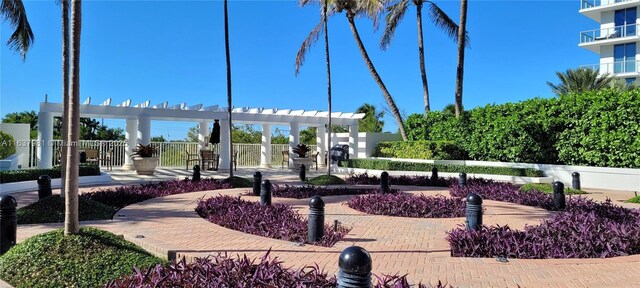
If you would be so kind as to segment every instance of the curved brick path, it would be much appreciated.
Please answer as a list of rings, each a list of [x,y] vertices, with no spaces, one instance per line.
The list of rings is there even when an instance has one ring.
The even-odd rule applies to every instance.
[[[336,273],[338,256],[343,249],[353,244],[361,246],[368,250],[373,258],[374,273],[409,274],[409,280],[435,283],[439,280],[450,283],[457,287],[568,287],[640,287],[640,255],[603,259],[525,260],[509,259],[509,263],[501,263],[489,258],[454,258],[449,256],[449,247],[445,239],[445,232],[464,222],[464,218],[442,219],[420,219],[366,215],[341,204],[351,196],[326,197],[326,222],[331,223],[336,219],[353,228],[344,240],[329,248],[308,245],[299,246],[294,243],[251,235],[217,226],[201,218],[194,212],[195,204],[199,199],[220,194],[238,195],[248,189],[236,189],[189,193],[153,199],[129,206],[119,211],[115,220],[82,223],[123,235],[129,240],[156,254],[166,257],[203,257],[213,253],[226,252],[231,255],[246,254],[252,257],[262,256],[269,249],[288,266],[300,267],[316,263],[330,274]],[[489,225],[498,224],[520,229],[527,223],[535,224],[553,213],[541,209],[494,201],[485,201],[486,209],[484,223]],[[18,228],[19,240],[48,230],[61,225],[25,225]],[[307,213],[307,200],[273,198],[274,202],[288,203],[299,209],[302,214]],[[448,195],[447,189],[414,188],[404,187],[413,193],[438,194]],[[243,197],[248,200],[258,201],[258,197]]]

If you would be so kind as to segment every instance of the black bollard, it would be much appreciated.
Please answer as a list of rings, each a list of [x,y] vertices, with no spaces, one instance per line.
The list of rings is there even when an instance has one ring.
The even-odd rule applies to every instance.
[[[437,181],[438,179],[438,171],[437,167],[434,166],[431,171],[432,172],[431,179],[433,181]]]
[[[319,241],[324,235],[324,208],[325,204],[321,196],[317,195],[311,198],[309,204],[308,229],[308,242],[313,243]]]
[[[573,172],[572,175],[572,188],[578,190],[582,189],[581,188],[580,175],[581,174],[577,172]]]
[[[48,197],[52,195],[51,180],[51,178],[47,175],[42,175],[38,178],[37,182],[38,186],[38,196],[39,200]]]
[[[79,154],[79,159],[80,163],[86,163],[87,161],[87,156],[85,151],[81,151]]]
[[[305,181],[306,179],[306,166],[303,164],[300,165],[299,177],[300,181]]]
[[[390,191],[389,180],[389,176],[388,172],[385,171],[381,173],[380,182],[382,193],[389,193]]]
[[[261,172],[257,171],[256,171],[253,176],[253,195],[255,196],[259,196],[260,194],[262,178],[262,176]]]
[[[469,193],[466,199],[467,200],[466,213],[466,230],[479,230],[482,225],[482,198],[478,194],[474,193]]]
[[[566,206],[566,201],[564,191],[564,184],[561,182],[557,181],[553,183],[553,200],[554,208],[557,210],[564,210]]]
[[[356,246],[350,246],[342,251],[339,257],[338,288],[367,288],[371,287],[371,278],[372,262],[370,254],[363,248]]]
[[[265,180],[263,181],[262,182],[262,188],[260,194],[260,203],[263,205],[271,206],[271,188],[272,188],[271,184],[269,180]]]
[[[466,186],[467,178],[467,174],[465,172],[461,172],[460,174],[459,172],[458,185],[459,187],[463,187]]]
[[[12,247],[16,244],[17,226],[17,216],[16,212],[17,202],[13,196],[9,195],[2,195],[0,198],[0,255],[2,255],[8,251]]]
[[[196,182],[201,180],[200,166],[198,165],[194,165],[193,168],[193,172],[192,181],[196,181]]]

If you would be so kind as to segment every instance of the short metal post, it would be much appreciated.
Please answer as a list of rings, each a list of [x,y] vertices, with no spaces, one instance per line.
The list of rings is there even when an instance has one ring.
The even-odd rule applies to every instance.
[[[339,257],[338,288],[367,288],[371,287],[371,280],[372,260],[370,255],[364,248],[357,246],[350,246],[342,251]]]
[[[461,172],[460,174],[459,172],[458,185],[459,187],[463,187],[466,186],[467,178],[467,174],[465,172]]]
[[[564,184],[561,182],[557,181],[553,183],[553,200],[554,208],[557,210],[564,210],[566,206],[566,197],[564,193]]]
[[[0,255],[2,255],[8,251],[12,247],[16,244],[17,226],[17,216],[16,212],[17,202],[13,196],[9,195],[1,195],[0,198]]]
[[[38,196],[39,200],[48,197],[52,195],[51,180],[51,178],[47,175],[40,175],[37,181],[38,187]]]
[[[305,181],[306,179],[306,166],[303,164],[300,165],[299,177],[300,181]]]
[[[193,172],[192,181],[196,181],[196,182],[201,180],[200,166],[198,165],[194,165],[193,168]]]
[[[482,225],[482,218],[483,214],[482,207],[482,197],[475,193],[469,193],[466,198],[467,202],[466,209],[466,230],[479,230]]]
[[[309,202],[308,230],[308,242],[313,243],[321,240],[324,235],[324,217],[325,219],[324,210],[325,204],[321,196],[317,195],[311,198]]]
[[[271,192],[272,186],[269,180],[266,180],[262,181],[262,188],[260,194],[260,201],[261,205],[265,205],[270,206],[271,204]]]
[[[582,189],[581,188],[580,173],[576,172],[573,172],[572,175],[572,188],[578,190]]]
[[[389,193],[390,191],[389,180],[389,176],[388,172],[384,171],[381,173],[380,182],[382,193]]]
[[[437,167],[434,166],[431,171],[432,172],[431,179],[433,181],[437,181],[438,179],[438,171]]]
[[[258,171],[256,171],[253,176],[253,195],[255,196],[259,196],[261,191],[262,174]]]

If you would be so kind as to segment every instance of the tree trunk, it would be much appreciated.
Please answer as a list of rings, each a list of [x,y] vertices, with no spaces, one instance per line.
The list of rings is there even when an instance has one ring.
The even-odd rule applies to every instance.
[[[227,83],[227,90],[228,112],[229,135],[228,138],[230,142],[229,157],[229,169],[230,167],[229,178],[233,177],[233,157],[234,153],[232,135],[233,126],[232,121],[232,101],[231,78],[230,48],[229,41],[229,36],[228,13],[228,0],[224,0],[224,19],[225,39],[226,61]]]
[[[332,119],[331,115],[332,111],[332,95],[331,82],[330,59],[329,47],[328,30],[327,16],[328,4],[328,0],[324,0],[324,4],[322,17],[324,22],[324,30],[325,52],[327,71],[327,80],[328,112],[328,123],[326,140],[327,144],[326,156],[321,154],[320,157],[324,157],[327,162],[327,175],[331,175],[330,155],[331,143],[331,137]]]
[[[455,114],[458,119],[463,111],[462,99],[463,87],[464,57],[466,41],[466,27],[467,5],[467,0],[461,0],[460,23],[458,33],[458,59],[457,70],[456,83],[455,106]]]
[[[69,145],[67,145],[67,155],[65,187],[65,225],[64,235],[79,234],[78,205],[78,177],[79,159],[78,148],[80,120],[79,106],[80,62],[81,9],[82,4],[80,0],[72,0],[71,11],[71,43],[70,91],[68,123]]]
[[[60,149],[61,155],[60,159],[61,175],[61,191],[60,193],[61,197],[65,198],[65,189],[66,169],[65,169],[67,161],[66,161],[68,137],[67,133],[69,109],[69,63],[69,0],[61,0],[62,10],[62,57],[63,85],[62,94],[63,110],[61,134],[62,138],[62,146]]]
[[[423,87],[424,107],[425,115],[430,111],[430,101],[429,97],[427,77],[425,65],[424,46],[422,24],[422,17],[421,12],[422,8],[422,4],[420,1],[419,4],[416,4],[417,18],[417,26],[419,57],[420,68],[421,76]]]
[[[383,95],[389,106],[390,110],[397,122],[402,137],[406,142],[407,138],[406,133],[403,124],[403,120],[401,115],[393,99],[379,75],[370,59],[366,50],[362,42],[354,22],[354,16],[352,12],[347,12],[347,16],[348,22],[360,51],[364,59],[367,66],[375,81],[379,86],[383,93]]]

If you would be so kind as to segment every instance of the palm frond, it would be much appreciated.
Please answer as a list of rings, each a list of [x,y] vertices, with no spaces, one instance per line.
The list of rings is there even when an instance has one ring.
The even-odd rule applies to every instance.
[[[450,38],[455,41],[457,41],[458,35],[458,31],[459,27],[438,5],[432,2],[427,1],[429,8],[429,15],[435,26],[439,28]]]
[[[388,1],[386,0],[341,0],[344,1],[351,1],[352,3],[346,6],[353,7],[355,14],[359,16],[363,16],[372,20],[374,28],[374,30],[377,30],[379,26],[379,18],[383,12],[385,5]]]
[[[324,19],[321,19],[320,21],[309,34],[303,42],[296,56],[295,67],[295,73],[296,77],[299,73],[299,70],[304,63],[306,54],[310,49],[312,45],[316,43],[320,36],[323,32]]]
[[[400,0],[400,1],[388,7],[387,8],[386,23],[385,28],[383,34],[381,38],[380,45],[381,49],[385,50],[389,47],[392,40],[394,36],[395,31],[397,27],[403,18],[407,10],[408,4],[408,0]]]
[[[11,50],[20,52],[22,59],[24,60],[29,49],[34,41],[34,36],[27,18],[26,12],[22,0],[2,0],[2,3],[0,7],[0,12],[3,16],[4,19],[8,20],[11,26],[16,27],[16,29],[12,34],[7,42],[7,44]]]

